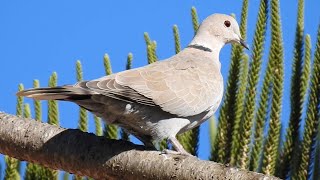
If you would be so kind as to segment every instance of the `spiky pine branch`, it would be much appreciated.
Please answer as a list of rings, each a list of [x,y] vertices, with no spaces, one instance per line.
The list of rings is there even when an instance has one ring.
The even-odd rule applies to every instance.
[[[267,67],[263,82],[262,88],[259,100],[259,104],[255,118],[256,125],[255,123],[254,142],[255,140],[252,154],[253,153],[256,153],[252,155],[256,158],[251,160],[253,161],[251,162],[253,170],[259,172],[261,171],[260,162],[261,155],[263,147],[262,147],[264,136],[264,131],[266,122],[268,115],[268,109],[270,108],[270,104],[269,104],[271,96],[271,91],[273,76],[273,66],[272,61],[268,61]]]
[[[193,26],[194,33],[195,35],[199,27],[199,21],[196,8],[194,7],[193,8],[192,6],[191,11],[192,22]]]
[[[217,131],[217,127],[216,118],[217,117],[213,116],[209,119],[209,126],[210,140],[211,150],[213,147],[214,143],[216,139]]]
[[[5,156],[5,160],[6,166],[4,179],[16,180],[20,180],[20,176],[18,171],[17,170],[17,164],[18,160],[14,158],[8,157],[10,156]]]
[[[248,79],[248,83],[247,94],[245,103],[244,120],[243,129],[247,129],[251,128],[251,123],[254,118],[255,108],[255,104],[257,93],[257,86],[259,78],[265,41],[266,29],[267,29],[268,7],[268,0],[261,0],[260,3],[258,15],[258,20],[257,20],[252,49],[252,59],[249,72]],[[250,170],[257,170],[259,163],[261,151],[263,134],[263,130],[265,118],[261,117],[256,121],[256,126],[253,139],[254,143],[251,155]],[[270,73],[266,78],[263,88],[263,93],[262,99],[267,100],[268,92],[268,88]],[[265,114],[263,109],[261,109],[260,113]],[[264,105],[267,101],[266,101],[259,105],[261,105],[260,107]],[[243,162],[242,164],[246,165],[247,162]],[[264,108],[268,106],[264,106]],[[247,146],[247,144],[244,145]]]
[[[129,53],[127,57],[126,70],[128,70],[132,68],[132,66],[133,54],[131,53]]]
[[[49,100],[48,103],[48,123],[50,124],[59,126],[59,115],[58,104],[56,100]],[[57,179],[58,177],[58,172],[57,170],[53,170],[48,168],[44,168],[42,174],[50,179]],[[53,87],[57,86],[57,73],[55,72],[53,72],[49,79],[49,87]]]
[[[23,116],[23,109],[24,107],[23,102],[24,104],[24,98],[22,97],[17,97],[16,113],[17,116]],[[21,162],[18,160],[14,160],[14,159],[11,161],[9,162],[15,162],[16,164],[17,169],[17,173],[20,173],[21,166]],[[23,84],[20,83],[18,87],[18,91],[20,91],[24,90],[24,88]]]
[[[234,82],[231,82],[229,87],[231,91],[234,88],[234,92],[229,91],[229,93],[237,93],[228,97],[233,98],[235,97],[235,100],[229,99],[230,105],[228,112],[229,113],[233,111],[231,115],[233,117],[228,120],[231,123],[232,131],[230,131],[228,136],[232,136],[231,155],[231,159],[230,164],[235,165],[239,158],[238,156],[240,152],[245,155],[240,158],[245,159],[249,159],[247,153],[248,155],[248,145],[250,142],[251,126],[250,129],[245,129],[240,126],[240,121],[243,116],[243,100],[241,100],[242,105],[238,105],[239,97],[245,98],[245,89],[241,92],[240,91],[240,87],[239,83],[240,77],[241,72],[239,68],[239,65],[244,56],[243,53],[243,48],[239,45],[232,45],[232,60],[235,66],[230,67],[230,71],[234,71]],[[247,15],[248,17],[248,0],[243,0],[241,16],[240,31],[242,38],[246,40]],[[240,167],[247,168],[242,164],[240,162]],[[240,145],[240,139],[242,139],[242,145]],[[253,122],[252,118],[250,121]],[[229,75],[231,76],[231,72]],[[242,95],[239,94],[243,93]],[[244,160],[240,161],[243,162]]]
[[[106,138],[113,139],[117,139],[118,137],[118,129],[116,125],[108,124],[106,124],[105,127],[104,131],[104,135]],[[112,70],[109,56],[107,55],[109,54],[105,54],[104,57],[104,62],[103,60],[106,75],[108,75],[112,74]]]
[[[33,102],[34,106],[35,118],[37,121],[42,121],[42,110],[41,101],[39,100],[35,100],[34,98]],[[34,80],[33,83],[33,88],[39,88],[40,86],[39,80]]]
[[[16,111],[16,115],[18,116],[22,116],[23,114],[23,98],[22,96],[18,96],[17,98]],[[18,91],[20,91],[24,90],[24,88],[23,84],[20,83],[18,87]]]
[[[292,71],[291,84],[291,98],[290,96],[291,104],[291,110],[290,115],[289,126],[287,130],[286,139],[284,143],[284,147],[281,156],[280,166],[279,173],[279,177],[286,178],[288,174],[293,167],[292,165],[295,164],[293,161],[294,154],[297,153],[299,146],[299,138],[300,136],[299,131],[302,115],[303,108],[306,92],[308,79],[303,79],[302,72],[303,74],[303,47],[304,25],[304,0],[299,0],[298,5],[298,9],[296,30],[294,46],[294,54]]]
[[[178,26],[176,25],[174,25],[173,28],[174,39],[175,45],[175,52],[176,54],[180,52],[181,50],[180,38]]]
[[[146,32],[144,32],[144,38],[146,45],[150,45],[151,44],[151,40],[149,34]]]
[[[236,114],[235,115],[236,109],[236,95],[238,92],[239,81],[240,67],[240,63],[243,56],[243,51],[241,46],[237,45],[233,45],[232,48],[231,62],[226,90],[224,101],[220,111],[218,130],[218,132],[213,154],[215,154],[218,156],[212,156],[213,160],[223,163],[229,163],[231,156],[231,152],[238,152],[238,145],[235,141],[233,147],[237,149],[232,149],[232,135],[235,129],[239,127],[234,127],[234,121]],[[240,28],[240,32],[245,33],[241,35],[246,38],[246,31],[248,3],[244,0],[243,4],[242,9]],[[235,156],[231,158],[236,159]]]
[[[240,79],[238,92],[236,96],[236,108],[234,124],[234,130],[232,136],[232,147],[230,164],[232,165],[236,165],[237,159],[239,158],[237,150],[239,148],[234,146],[239,146],[240,136],[240,129],[242,122],[242,113],[244,109],[244,103],[246,92],[248,72],[248,68],[249,64],[248,63],[249,59],[248,55],[244,55],[243,60],[241,64]],[[247,133],[244,131],[242,131],[242,133]]]
[[[4,179],[11,179],[16,180],[20,179],[19,170],[20,169],[19,167],[20,161],[14,158],[7,156],[5,156],[5,162],[6,166]],[[18,95],[17,99],[16,110],[16,115],[22,117],[23,113],[23,97],[19,97]],[[20,91],[24,90],[24,88],[23,84],[20,83],[18,87],[18,91]]]
[[[240,27],[240,32],[243,39],[246,39],[247,29],[247,25],[248,9],[248,0],[243,0],[241,14],[240,26],[239,29]]]
[[[88,123],[87,110],[81,107],[80,107],[79,111],[79,115],[78,128],[79,129],[84,132],[87,132],[88,128]],[[80,61],[79,59],[76,63],[76,77],[78,82],[79,82],[83,80],[83,75],[82,66]]]
[[[275,174],[275,170],[278,154],[278,150],[280,135],[280,130],[281,124],[280,120],[282,103],[283,85],[283,74],[284,76],[283,67],[283,45],[280,15],[279,0],[271,0],[271,45],[269,57],[269,61],[272,61],[273,67],[273,77],[274,75],[273,81],[272,94],[271,111],[270,118],[268,135],[266,139],[266,143],[264,147],[262,167],[262,172],[271,175]]]
[[[152,41],[151,44],[147,45],[147,52],[148,64],[149,64],[153,63],[157,61],[156,48],[157,46],[156,41]]]
[[[308,104],[308,108],[306,117],[305,124],[303,139],[301,146],[301,157],[297,171],[293,174],[293,179],[297,179],[302,180],[310,178],[312,170],[309,166],[311,167],[313,159],[312,155],[315,149],[316,145],[316,137],[317,139],[320,117],[320,95],[319,97],[320,91],[320,24],[318,28],[318,33],[316,49],[314,57],[313,70],[311,80],[309,100]]]
[[[59,116],[58,105],[56,100],[49,100],[48,103],[48,123],[51,124],[55,125],[59,125]],[[49,82],[49,87],[53,87],[57,86],[57,73],[55,72],[54,71],[50,77]]]
[[[156,41],[151,41],[151,40],[148,33],[146,31],[144,34],[144,37],[147,49],[147,54],[148,64],[150,64],[157,61],[156,48],[157,46]]]
[[[103,134],[103,132],[101,122],[101,118],[97,117],[99,116],[94,115],[95,129],[95,134],[98,136],[102,136]]]

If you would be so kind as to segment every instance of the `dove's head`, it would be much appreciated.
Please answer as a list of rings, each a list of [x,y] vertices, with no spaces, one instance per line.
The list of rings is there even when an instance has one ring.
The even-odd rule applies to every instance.
[[[231,16],[223,14],[213,14],[206,18],[202,23],[199,28],[195,37],[196,43],[202,45],[207,45],[212,47],[216,46],[221,43],[223,47],[223,45],[229,43],[237,43],[241,44],[245,48],[249,49],[248,46],[242,38],[240,33],[239,26],[236,20]]]

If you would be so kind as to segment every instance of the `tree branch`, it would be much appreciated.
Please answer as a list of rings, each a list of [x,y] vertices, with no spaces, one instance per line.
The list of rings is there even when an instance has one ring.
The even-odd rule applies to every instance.
[[[188,157],[176,155],[162,155],[156,151],[146,151],[143,146],[120,140],[112,140],[96,136],[90,133],[86,133],[73,129],[65,129],[55,126],[30,120],[0,112],[0,153],[14,157],[18,159],[40,164],[53,169],[62,169],[71,173],[84,176],[92,177],[96,179],[142,179],[181,179],[247,179],[277,179],[277,178],[257,173],[230,167],[213,162],[199,160],[194,157]]]

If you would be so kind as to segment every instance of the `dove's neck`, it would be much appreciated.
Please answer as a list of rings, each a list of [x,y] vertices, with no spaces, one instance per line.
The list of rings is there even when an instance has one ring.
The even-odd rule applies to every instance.
[[[212,38],[212,36],[206,35],[202,33],[203,34],[197,34],[193,39],[189,45],[190,46],[196,46],[203,47],[203,49],[207,49],[207,51],[213,54],[218,59],[219,59],[219,55],[220,51],[225,44],[224,42],[217,38]],[[208,38],[209,37],[211,38]]]

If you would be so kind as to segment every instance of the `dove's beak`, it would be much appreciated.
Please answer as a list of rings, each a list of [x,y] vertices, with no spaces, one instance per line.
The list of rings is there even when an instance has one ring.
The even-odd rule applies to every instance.
[[[245,48],[249,50],[249,47],[247,43],[241,38],[240,40],[240,44]]]

